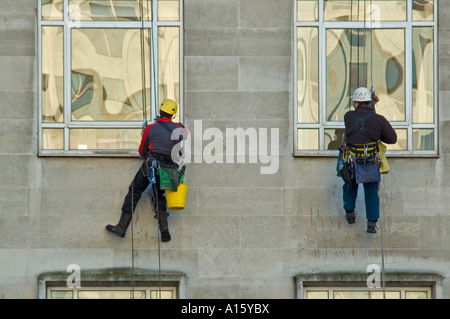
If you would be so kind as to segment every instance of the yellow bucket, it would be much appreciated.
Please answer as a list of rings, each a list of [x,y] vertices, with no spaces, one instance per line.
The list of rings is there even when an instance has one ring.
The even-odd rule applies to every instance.
[[[165,192],[167,204],[168,209],[173,210],[180,210],[184,209],[186,200],[187,191],[188,185],[184,184],[179,184],[177,191],[167,190],[165,190]]]

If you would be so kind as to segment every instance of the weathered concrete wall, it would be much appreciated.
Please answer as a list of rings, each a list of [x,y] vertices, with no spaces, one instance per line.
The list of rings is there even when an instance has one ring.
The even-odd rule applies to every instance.
[[[362,195],[358,201],[357,224],[348,225],[343,216],[340,179],[335,176],[335,159],[293,157],[293,43],[292,38],[293,0],[186,0],[184,7],[184,71],[185,125],[194,130],[194,120],[202,120],[203,129],[214,128],[278,128],[280,138],[280,166],[277,174],[264,175],[259,172],[263,163],[225,164],[188,163],[186,182],[190,185],[186,210],[171,213],[168,220],[173,240],[161,246],[161,265],[164,271],[183,272],[186,276],[186,298],[295,298],[294,278],[299,274],[317,274],[335,272],[365,273],[368,264],[381,264],[380,233],[371,236],[365,232],[365,216]],[[35,0],[0,2],[0,189],[0,298],[37,298],[39,274],[55,271],[64,272],[69,264],[78,264],[83,269],[95,270],[131,267],[132,245],[135,249],[135,267],[150,270],[158,269],[157,227],[147,197],[139,203],[133,226],[133,244],[130,230],[125,239],[114,238],[103,227],[118,220],[123,198],[130,182],[140,164],[140,159],[37,157],[36,46]],[[427,272],[450,277],[450,215],[448,207],[450,196],[449,150],[450,133],[448,129],[450,114],[445,103],[449,97],[450,60],[448,55],[450,0],[439,2],[440,35],[439,44],[439,92],[440,158],[390,158],[392,171],[384,177],[380,188],[386,271]],[[450,283],[444,278],[443,297],[450,297]]]

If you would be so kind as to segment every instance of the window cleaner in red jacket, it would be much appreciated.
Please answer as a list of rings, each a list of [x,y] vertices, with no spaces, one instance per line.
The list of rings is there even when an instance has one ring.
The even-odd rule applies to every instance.
[[[144,131],[139,149],[139,153],[145,160],[136,174],[129,187],[128,192],[124,199],[121,216],[117,225],[107,225],[106,229],[120,237],[124,238],[127,229],[132,219],[132,215],[142,194],[151,183],[150,195],[155,215],[158,220],[161,237],[161,241],[165,242],[170,241],[171,238],[168,227],[167,215],[167,205],[164,190],[160,190],[159,175],[153,176],[156,182],[152,183],[149,179],[149,165],[155,161],[160,165],[165,167],[178,168],[178,164],[174,160],[171,153],[174,147],[182,139],[172,139],[172,132],[179,127],[184,128],[183,124],[171,122],[173,117],[177,112],[178,108],[177,102],[167,99],[160,105],[160,116],[155,123],[148,125]],[[187,134],[186,129],[183,134]]]

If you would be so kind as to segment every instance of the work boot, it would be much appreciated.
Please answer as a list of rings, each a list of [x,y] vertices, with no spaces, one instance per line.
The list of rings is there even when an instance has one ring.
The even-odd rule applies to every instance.
[[[122,213],[118,224],[114,226],[112,225],[108,225],[106,226],[106,230],[113,233],[122,238],[126,237],[125,236],[126,231],[130,223],[132,218],[131,214],[123,213]]]
[[[367,225],[367,233],[374,233],[378,232],[375,230],[377,229],[376,222],[378,221],[372,221],[368,220]]]
[[[351,224],[355,223],[355,221],[356,215],[354,211],[353,210],[351,211],[346,211],[346,219],[349,224]]]
[[[163,242],[167,242],[171,240],[171,238],[168,227],[167,226],[160,229],[161,235],[161,241]]]

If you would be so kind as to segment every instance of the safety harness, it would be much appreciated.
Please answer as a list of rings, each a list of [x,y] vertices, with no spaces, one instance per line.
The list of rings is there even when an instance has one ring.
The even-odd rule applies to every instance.
[[[366,121],[370,118],[376,113],[370,111],[365,117],[361,118],[357,117],[356,111],[350,113],[355,117],[356,121],[356,126],[353,130],[346,134],[346,141],[352,135],[359,131],[363,133],[371,142],[363,144],[348,144],[345,141],[344,151],[348,151],[347,152],[346,156],[352,156],[356,162],[367,164],[371,164],[375,163],[378,159],[378,139],[374,139],[366,130],[365,125]]]

